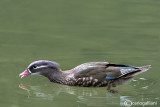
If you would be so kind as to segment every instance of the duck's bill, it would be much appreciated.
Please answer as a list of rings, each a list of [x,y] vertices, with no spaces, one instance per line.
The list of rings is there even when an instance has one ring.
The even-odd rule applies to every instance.
[[[21,78],[25,77],[31,74],[28,69],[26,70],[20,74],[19,75]]]

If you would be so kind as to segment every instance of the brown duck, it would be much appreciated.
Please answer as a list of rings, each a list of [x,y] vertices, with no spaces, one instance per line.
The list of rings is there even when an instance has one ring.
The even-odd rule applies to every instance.
[[[115,90],[111,90],[110,87],[111,87],[122,84],[129,81],[130,80],[137,75],[146,71],[149,70],[150,66],[150,65],[145,66],[141,67],[137,67],[119,64],[111,64],[107,62],[90,62],[82,64],[70,70],[62,71],[60,68],[58,63],[50,61],[44,60],[40,60],[31,63],[26,70],[19,75],[22,78],[29,75],[42,75],[46,77],[52,82],[68,85],[76,86],[91,87],[102,87],[106,86],[109,88],[107,88],[109,92],[116,92]]]

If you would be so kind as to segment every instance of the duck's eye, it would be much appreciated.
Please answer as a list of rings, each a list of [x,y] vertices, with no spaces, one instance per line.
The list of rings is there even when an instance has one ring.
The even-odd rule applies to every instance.
[[[34,69],[35,69],[39,66],[34,65],[33,68]]]

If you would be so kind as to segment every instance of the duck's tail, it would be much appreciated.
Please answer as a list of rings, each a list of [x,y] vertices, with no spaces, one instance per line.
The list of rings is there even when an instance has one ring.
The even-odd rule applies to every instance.
[[[139,69],[137,72],[134,72],[129,74],[125,76],[125,78],[132,77],[133,77],[142,73],[145,72],[151,68],[151,65],[146,65],[148,66],[139,67],[135,67]]]
[[[113,82],[114,85],[121,85],[130,81],[137,75],[142,73],[145,72],[151,68],[151,65],[146,65],[148,66],[138,67],[134,67],[139,70],[136,71],[125,75],[120,78],[119,78],[114,81]]]

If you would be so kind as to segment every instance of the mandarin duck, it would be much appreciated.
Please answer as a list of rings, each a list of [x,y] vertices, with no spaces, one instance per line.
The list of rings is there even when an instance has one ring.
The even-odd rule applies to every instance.
[[[31,75],[42,75],[46,77],[52,82],[58,83],[66,85],[76,86],[91,87],[103,87],[107,86],[107,90],[112,93],[116,93],[118,92],[110,88],[118,85],[120,85],[129,81],[134,77],[137,75],[146,71],[149,70],[150,66],[150,65],[145,66],[141,67],[137,67],[120,64],[114,64],[106,62],[88,62],[80,65],[70,70],[62,71],[60,68],[59,64],[55,62],[44,60],[40,60],[38,61],[32,62],[25,71],[20,74],[21,78]]]

